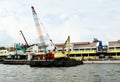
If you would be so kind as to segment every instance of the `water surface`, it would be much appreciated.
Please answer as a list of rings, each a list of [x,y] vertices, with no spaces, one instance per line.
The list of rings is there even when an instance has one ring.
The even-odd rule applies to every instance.
[[[73,67],[63,67],[55,68],[57,67],[47,68],[39,68],[29,67],[29,65],[6,65],[0,64],[0,82],[120,82],[120,64],[86,64]]]

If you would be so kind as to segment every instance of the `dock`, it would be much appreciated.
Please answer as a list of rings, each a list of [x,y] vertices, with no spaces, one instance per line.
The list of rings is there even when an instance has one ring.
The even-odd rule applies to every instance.
[[[114,60],[110,61],[112,60],[109,60],[105,61],[83,61],[84,64],[120,64],[120,60]]]

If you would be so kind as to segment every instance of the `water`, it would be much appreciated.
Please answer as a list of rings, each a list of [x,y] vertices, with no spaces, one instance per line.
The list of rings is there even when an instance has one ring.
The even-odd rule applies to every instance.
[[[65,68],[67,67],[54,68],[56,67],[50,68],[32,68],[27,65],[6,65],[0,64],[0,82],[120,82],[120,64],[88,64],[80,65],[75,67],[71,67]]]

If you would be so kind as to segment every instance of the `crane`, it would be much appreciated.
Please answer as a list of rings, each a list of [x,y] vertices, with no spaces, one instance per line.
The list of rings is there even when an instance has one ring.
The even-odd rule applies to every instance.
[[[68,37],[64,44],[62,48],[62,54],[65,54],[65,50],[64,49],[66,46],[67,45],[68,52],[67,57],[69,57],[70,53],[70,36],[68,36]]]
[[[46,45],[45,40],[44,42],[44,38],[42,34],[42,31],[39,21],[37,14],[33,6],[31,6],[32,10],[32,12],[34,20],[38,34],[38,36],[42,45],[43,50],[44,48],[44,53],[47,54]]]
[[[21,35],[22,33],[23,38],[26,43],[27,48],[29,46],[27,41],[22,31],[20,30]]]
[[[67,40],[65,42],[62,47],[62,53],[55,53],[55,58],[70,58],[70,36],[68,36]],[[65,49],[67,46],[67,50],[68,50],[66,54]]]
[[[25,53],[25,49],[23,48],[18,44],[15,45],[16,50],[16,56],[18,53],[17,52],[19,49],[24,53]]]

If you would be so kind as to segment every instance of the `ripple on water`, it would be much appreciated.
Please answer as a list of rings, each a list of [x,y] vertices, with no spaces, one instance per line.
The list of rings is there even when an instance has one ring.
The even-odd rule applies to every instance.
[[[112,64],[86,64],[74,67],[68,67],[54,68],[56,67],[50,68],[32,68],[26,65],[2,65],[1,63],[0,68],[0,82],[120,82],[120,65]]]

